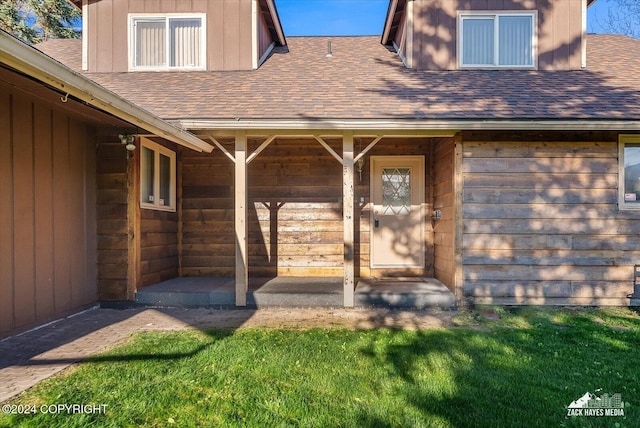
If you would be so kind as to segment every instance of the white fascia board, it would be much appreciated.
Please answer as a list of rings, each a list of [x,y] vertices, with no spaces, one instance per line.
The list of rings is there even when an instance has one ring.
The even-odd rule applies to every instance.
[[[171,124],[99,85],[35,49],[23,43],[5,32],[0,31],[0,62],[39,81],[86,103],[91,106],[113,115],[160,137],[197,151],[211,152],[214,147],[192,134]]]
[[[392,0],[389,6],[388,12],[383,31],[381,42],[382,45],[386,45],[388,41],[390,33],[391,26],[396,12],[398,0]]]
[[[286,46],[286,40],[276,7],[273,0],[267,0],[267,4],[270,13],[274,22],[274,24],[279,41],[282,46]]]
[[[590,130],[640,131],[640,120],[490,120],[396,120],[392,119],[368,120],[302,120],[296,119],[268,120],[252,119],[222,120],[199,120],[183,119],[169,121],[182,129],[199,130],[281,130],[301,131],[312,130],[397,131],[440,131],[447,133],[468,130],[505,130],[540,131],[569,130],[573,131]]]

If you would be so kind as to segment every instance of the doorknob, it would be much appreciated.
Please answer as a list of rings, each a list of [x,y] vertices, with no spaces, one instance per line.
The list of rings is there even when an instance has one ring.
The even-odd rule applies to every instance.
[[[379,220],[380,219],[376,218],[374,220],[374,227],[377,228],[379,227]]]

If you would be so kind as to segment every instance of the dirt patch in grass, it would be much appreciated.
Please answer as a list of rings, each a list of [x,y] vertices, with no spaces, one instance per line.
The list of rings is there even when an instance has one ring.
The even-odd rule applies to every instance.
[[[417,330],[422,329],[445,328],[453,326],[452,319],[458,312],[432,309],[428,310],[354,309],[302,308],[268,308],[253,311],[241,310],[208,310],[208,314],[199,316],[189,324],[199,329],[216,328],[248,328],[261,327],[277,329],[308,329],[317,328],[340,329],[362,329],[385,328]]]

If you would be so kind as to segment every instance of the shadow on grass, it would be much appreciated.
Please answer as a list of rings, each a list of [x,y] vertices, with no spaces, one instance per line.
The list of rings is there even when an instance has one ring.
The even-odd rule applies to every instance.
[[[588,312],[564,315],[554,311],[523,314],[524,321],[530,324],[530,328],[511,328],[508,318],[521,317],[517,312],[505,314],[505,320],[487,323],[487,331],[455,330],[416,331],[405,340],[390,340],[387,344],[371,343],[360,350],[361,355],[386,368],[390,378],[402,379],[394,386],[394,392],[404,404],[405,419],[397,422],[404,426],[416,426],[428,421],[434,426],[472,426],[476,427],[519,426],[640,426],[640,411],[635,400],[639,391],[640,373],[637,368],[637,351],[640,347],[640,320],[613,314],[598,316]],[[627,404],[625,417],[567,417],[567,406],[588,392],[595,393],[599,391],[598,395],[619,393]],[[359,426],[394,427],[384,409],[368,409],[359,414]]]

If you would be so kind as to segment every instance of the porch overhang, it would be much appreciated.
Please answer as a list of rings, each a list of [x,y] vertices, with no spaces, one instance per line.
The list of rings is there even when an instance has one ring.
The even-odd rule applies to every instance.
[[[234,119],[174,119],[168,121],[185,130],[207,130],[219,135],[234,135],[235,130],[244,130],[253,135],[269,135],[273,134],[302,136],[307,135],[341,135],[345,131],[351,131],[358,135],[368,135],[405,136],[410,135],[439,137],[452,136],[461,131],[476,131],[480,130],[495,131],[634,131],[640,130],[640,118],[626,120],[608,119],[567,119],[563,120],[535,119],[463,119],[448,120],[412,119],[247,119],[238,118]]]

